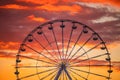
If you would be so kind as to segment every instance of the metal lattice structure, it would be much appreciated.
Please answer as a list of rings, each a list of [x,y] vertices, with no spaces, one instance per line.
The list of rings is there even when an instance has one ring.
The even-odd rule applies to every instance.
[[[110,80],[110,74],[112,73],[111,66],[111,61],[110,54],[104,42],[97,32],[96,33],[93,29],[86,25],[82,23],[77,21],[64,19],[59,19],[61,20],[55,20],[44,23],[37,27],[28,34],[21,44],[18,52],[16,56],[16,70],[15,75],[16,73],[17,80],[90,80],[97,79],[106,80]],[[105,68],[104,69],[104,70],[101,69]]]

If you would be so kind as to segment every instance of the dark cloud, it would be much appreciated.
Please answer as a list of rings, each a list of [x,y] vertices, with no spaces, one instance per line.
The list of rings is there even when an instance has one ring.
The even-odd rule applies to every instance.
[[[0,6],[3,5],[9,4],[13,4],[17,2],[14,0],[10,0],[4,1],[6,0],[0,0]]]

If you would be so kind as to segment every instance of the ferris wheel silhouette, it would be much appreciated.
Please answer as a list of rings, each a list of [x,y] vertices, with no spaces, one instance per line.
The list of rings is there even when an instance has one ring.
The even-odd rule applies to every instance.
[[[110,80],[110,74],[112,73],[111,66],[111,61],[110,54],[105,43],[98,33],[88,26],[80,22],[72,20],[64,19],[61,19],[57,20],[53,20],[42,24],[37,27],[30,32],[25,38],[21,44],[18,52],[16,56],[16,70],[15,72],[17,80],[91,80],[99,78],[99,79],[104,80]],[[102,69],[105,67],[104,71]]]

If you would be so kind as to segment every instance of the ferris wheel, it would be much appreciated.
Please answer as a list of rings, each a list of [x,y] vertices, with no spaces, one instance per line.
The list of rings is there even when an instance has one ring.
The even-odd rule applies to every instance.
[[[58,19],[60,20],[55,20],[44,23],[40,25],[31,31],[25,38],[21,44],[18,52],[16,56],[16,70],[15,72],[17,80],[96,80],[111,80],[110,75],[112,72],[111,68],[112,66],[111,61],[110,54],[105,43],[98,33],[88,26],[80,22],[72,20],[64,19]]]

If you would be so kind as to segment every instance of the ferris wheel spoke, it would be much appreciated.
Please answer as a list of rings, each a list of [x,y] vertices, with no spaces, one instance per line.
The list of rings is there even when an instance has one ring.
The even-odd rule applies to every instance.
[[[73,74],[69,72],[74,79],[77,80],[78,80]],[[67,80],[67,79],[66,78],[66,80]]]
[[[70,69],[74,70],[86,73],[98,76],[103,77],[108,79],[110,77],[106,76],[99,74],[95,73],[82,70],[73,68]]]
[[[33,36],[32,36],[35,41],[44,49],[45,49],[50,56],[55,58],[43,45]],[[56,60],[53,61],[58,62]]]
[[[61,80],[61,76],[60,75],[59,80]]]
[[[64,30],[65,24],[64,26],[62,21],[62,24],[60,26],[62,29],[61,34],[62,32],[62,56],[64,60]]]
[[[57,68],[52,68],[54,69],[50,69],[40,72],[38,72],[34,74],[32,74],[19,78],[20,80],[26,78],[34,76],[40,74],[48,72],[53,70]]]
[[[57,60],[59,59],[56,52],[54,51],[53,47],[47,37],[45,33],[43,33],[43,35],[51,48],[54,53],[55,53]]]
[[[16,68],[47,68],[50,67],[48,68],[58,67],[56,66],[51,66],[47,65],[49,66],[20,66]]]
[[[83,47],[90,41],[93,36],[92,34],[83,45],[73,54],[69,60],[73,60],[72,59]]]
[[[71,51],[70,51],[69,55],[71,55],[71,54],[73,51],[77,43],[82,35],[82,31],[81,31],[76,41],[73,46]],[[69,60],[69,59],[70,56],[68,56],[68,62]],[[73,57],[70,58],[71,59]]]
[[[81,75],[70,69],[68,70],[75,74],[84,79],[85,80],[87,80],[87,78],[86,78]]]
[[[69,79],[67,77],[69,76],[64,72],[64,79],[67,80]]]
[[[111,65],[74,65],[69,67],[75,68],[77,67],[79,68],[79,67],[102,67],[102,66],[107,67]],[[112,66],[112,65],[111,66]]]
[[[52,27],[52,31],[53,35],[56,45],[59,55],[61,61],[62,60],[61,57],[61,56],[58,44],[56,37],[52,24],[49,25]]]
[[[107,55],[109,53],[104,53],[106,54],[103,54],[91,57],[87,59],[81,60],[73,63],[77,63],[89,60],[96,58]]]
[[[71,40],[73,31],[73,29],[72,29],[70,34],[68,44],[67,43],[66,55],[67,56],[69,47],[70,45]],[[67,59],[68,57],[64,57]]]
[[[63,70],[63,79],[61,80],[64,80],[65,74]]]
[[[55,70],[51,72],[45,76],[40,79],[41,80],[43,80],[50,76],[57,71]]]
[[[51,61],[56,63],[56,61],[54,61],[54,60],[50,58],[38,51],[29,46],[28,46],[25,44],[24,43],[25,46],[37,53],[50,60]]]
[[[49,79],[52,80],[53,80],[53,79],[56,75],[56,73]]]
[[[65,80],[67,80],[67,75],[65,73]]]
[[[102,43],[100,43],[96,45],[90,49],[78,56],[74,59],[73,58],[74,61],[72,62],[74,62],[79,58],[86,54],[89,54],[87,53],[91,51],[100,45]]]
[[[51,64],[57,65],[54,63],[48,62],[43,60],[37,59],[31,57],[20,55],[18,56],[26,58],[29,59],[31,59],[36,61],[40,61],[44,63]]]

